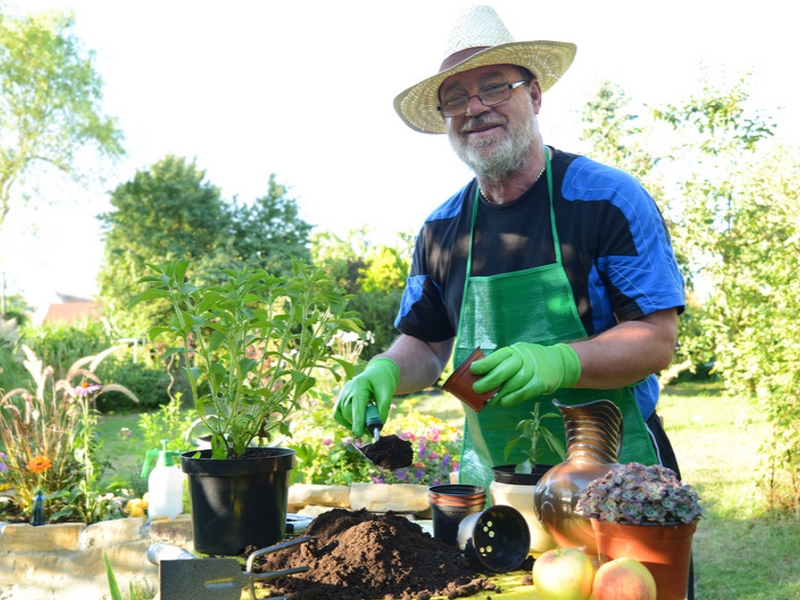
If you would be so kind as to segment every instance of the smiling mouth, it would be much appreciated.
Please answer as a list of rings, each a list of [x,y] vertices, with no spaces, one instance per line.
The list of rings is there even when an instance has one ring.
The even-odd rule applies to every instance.
[[[478,120],[472,120],[462,125],[462,133],[466,135],[475,134],[479,134],[503,126],[503,123],[499,122],[481,122]]]

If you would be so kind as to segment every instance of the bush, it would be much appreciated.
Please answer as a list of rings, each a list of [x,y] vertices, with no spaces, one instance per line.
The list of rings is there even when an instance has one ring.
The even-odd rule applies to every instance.
[[[30,380],[30,375],[23,365],[24,356],[19,343],[19,331],[15,320],[0,321],[0,393],[20,387],[25,387]]]
[[[124,412],[134,410],[149,410],[168,403],[169,397],[170,376],[163,367],[157,368],[141,362],[134,363],[123,358],[112,358],[98,368],[98,374],[103,380],[114,381],[132,391],[139,398],[139,403],[134,403],[130,398],[123,394],[115,392],[109,392],[97,398],[97,408],[102,412]]]
[[[87,320],[82,322],[66,324],[60,322],[47,324],[38,327],[28,326],[20,328],[20,334],[21,342],[28,346],[36,356],[40,358],[43,363],[52,367],[56,378],[61,378],[65,376],[70,366],[83,357],[94,356],[99,354],[116,343],[108,333],[103,322],[95,320]]]

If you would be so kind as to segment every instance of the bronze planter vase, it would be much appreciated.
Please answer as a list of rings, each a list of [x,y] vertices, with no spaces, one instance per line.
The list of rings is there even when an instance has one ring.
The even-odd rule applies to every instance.
[[[578,499],[591,481],[604,475],[617,464],[623,415],[612,401],[602,399],[578,405],[566,406],[554,400],[553,404],[562,412],[566,433],[566,460],[550,469],[540,480],[534,491],[534,506],[538,519],[559,546],[579,548],[592,557],[597,555],[595,536],[589,520],[574,512]]]

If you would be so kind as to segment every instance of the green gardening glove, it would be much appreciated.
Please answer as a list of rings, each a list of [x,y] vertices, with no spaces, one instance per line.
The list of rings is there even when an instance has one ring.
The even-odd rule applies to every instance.
[[[366,410],[368,404],[374,402],[377,406],[380,417],[383,422],[387,421],[392,398],[399,382],[400,370],[396,362],[386,357],[380,357],[372,360],[368,363],[364,371],[348,382],[340,393],[334,408],[334,418],[337,422],[351,430],[355,438],[361,437],[365,432]]]
[[[561,343],[551,346],[545,346],[531,343],[520,342],[499,349],[488,356],[472,363],[471,368],[472,373],[484,376],[473,384],[473,390],[477,393],[481,394],[496,388],[500,388],[494,397],[488,402],[488,406],[511,406],[544,394],[553,394],[557,389],[573,387],[577,382],[581,373],[581,365],[576,352],[568,345]]]

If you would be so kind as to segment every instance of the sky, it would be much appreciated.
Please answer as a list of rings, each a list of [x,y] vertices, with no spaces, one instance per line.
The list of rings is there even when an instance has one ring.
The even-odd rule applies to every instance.
[[[390,2],[231,0],[6,0],[8,7],[23,12],[71,9],[76,17],[75,33],[95,55],[97,70],[104,82],[103,113],[116,117],[125,137],[126,156],[116,163],[92,164],[90,181],[84,186],[37,172],[29,173],[27,189],[19,189],[0,233],[0,275],[7,294],[22,294],[34,308],[45,309],[58,293],[92,297],[103,248],[98,214],[111,210],[109,192],[169,154],[193,160],[227,201],[250,202],[265,194],[271,173],[300,205],[301,217],[319,229],[343,235],[366,225],[378,243],[392,243],[398,232],[416,232],[426,216],[472,177],[453,154],[444,136],[421,134],[406,127],[394,112],[392,100],[400,91],[437,72],[450,31],[459,11],[475,2],[452,0]],[[586,143],[579,139],[581,109],[604,79],[618,84],[636,103],[658,106],[699,94],[702,69],[729,82],[751,72],[751,103],[773,115],[781,134],[800,145],[800,104],[792,60],[800,54],[789,3],[782,0],[744,1],[577,0],[561,2],[499,0],[492,4],[517,40],[566,40],[579,46],[574,63],[560,81],[544,95],[540,123],[545,143],[570,152],[586,152]],[[23,205],[22,192],[28,191],[32,200]]]

